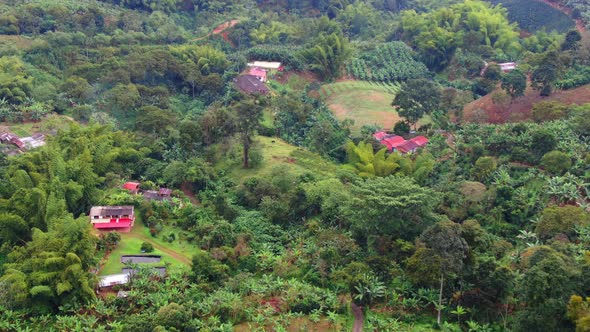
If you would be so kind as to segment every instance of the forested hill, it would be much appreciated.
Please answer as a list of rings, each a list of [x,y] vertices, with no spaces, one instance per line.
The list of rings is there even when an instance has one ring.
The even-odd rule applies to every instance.
[[[585,1],[373,0],[273,1],[231,0],[0,0],[0,331],[575,331],[590,329],[590,180],[590,39],[585,29],[590,11]]]

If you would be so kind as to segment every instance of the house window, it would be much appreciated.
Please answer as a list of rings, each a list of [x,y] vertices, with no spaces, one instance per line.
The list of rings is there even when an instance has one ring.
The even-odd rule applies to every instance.
[[[100,216],[96,215],[92,217],[95,219],[99,219],[99,217]]]

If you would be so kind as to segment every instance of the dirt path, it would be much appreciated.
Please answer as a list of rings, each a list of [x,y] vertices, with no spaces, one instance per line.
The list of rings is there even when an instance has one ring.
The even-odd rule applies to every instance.
[[[354,319],[354,321],[353,332],[362,332],[363,330],[364,318],[362,308],[351,302],[351,309],[353,313]]]
[[[190,183],[189,183],[185,181],[185,182],[182,183],[181,188],[182,192],[187,196],[193,205],[199,206],[200,204],[199,200],[197,199],[195,195],[192,191],[190,187]]]
[[[231,20],[221,24],[214,28],[212,32],[211,32],[205,36],[196,38],[191,40],[192,41],[197,41],[205,39],[211,36],[211,35],[215,35],[220,34],[226,30],[233,27],[239,23],[241,21],[237,20]],[[228,37],[224,36],[224,39]]]
[[[560,3],[555,2],[548,0],[539,0],[542,2],[560,11],[571,17],[572,13],[572,12],[571,8],[567,7]],[[583,35],[587,32],[585,24],[582,19],[574,19],[576,26],[577,30]]]
[[[192,264],[191,259],[177,252],[155,242],[149,237],[137,232],[133,232],[128,234],[129,237],[133,237],[149,243],[153,245],[153,247],[165,253],[180,262],[189,266]]]

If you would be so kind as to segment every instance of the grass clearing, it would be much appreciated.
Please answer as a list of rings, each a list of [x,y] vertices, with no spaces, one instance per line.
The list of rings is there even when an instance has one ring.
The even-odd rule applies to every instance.
[[[70,118],[66,116],[53,114],[47,116],[38,122],[32,122],[16,123],[6,122],[0,123],[0,131],[9,131],[21,137],[30,136],[35,133],[41,133],[48,134],[54,131],[61,130],[66,130],[74,121]]]
[[[325,175],[335,172],[338,168],[336,165],[324,159],[318,155],[301,148],[291,145],[284,141],[278,138],[274,138],[259,136],[255,139],[260,146],[263,158],[261,165],[255,168],[243,169],[240,162],[234,165],[228,170],[231,178],[237,183],[241,183],[244,179],[254,176],[259,176],[263,177],[270,176],[274,167],[281,165],[285,165],[290,171],[297,175],[309,172],[316,174]]]
[[[33,39],[26,37],[18,35],[0,35],[0,48],[5,49],[15,48],[19,50],[26,50],[31,47],[33,43]]]
[[[121,239],[116,249],[111,252],[105,264],[103,265],[99,275],[104,275],[120,273],[124,265],[120,262],[121,256],[126,255],[142,254],[140,249],[143,242],[148,242],[153,245],[154,251],[148,254],[159,255],[163,257],[160,263],[148,264],[155,266],[168,266],[171,270],[180,269],[185,269],[190,267],[192,255],[198,251],[196,246],[181,240],[177,239],[171,243],[167,242],[160,238],[154,238],[149,234],[149,230],[138,217],[130,233],[120,233]],[[166,234],[174,230],[171,228],[165,228],[161,234]]]
[[[352,131],[358,131],[364,125],[377,125],[385,129],[390,129],[401,119],[391,104],[396,94],[399,90],[399,86],[363,81],[344,81],[325,85],[320,90],[320,94],[326,101],[330,109],[340,121],[349,118],[355,121]]]

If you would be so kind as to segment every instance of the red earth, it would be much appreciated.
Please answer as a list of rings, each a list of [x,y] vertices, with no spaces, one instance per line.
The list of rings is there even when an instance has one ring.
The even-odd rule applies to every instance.
[[[483,97],[468,104],[464,108],[464,120],[468,122],[478,122],[497,123],[516,122],[529,120],[531,115],[531,111],[534,104],[543,101],[558,101],[567,105],[572,104],[580,105],[581,104],[590,103],[590,84],[573,89],[567,90],[558,90],[551,94],[551,96],[545,97],[540,96],[538,91],[528,88],[524,96],[516,98],[513,102],[508,101],[504,103],[494,104],[492,100],[492,95],[501,90],[497,90]]]

